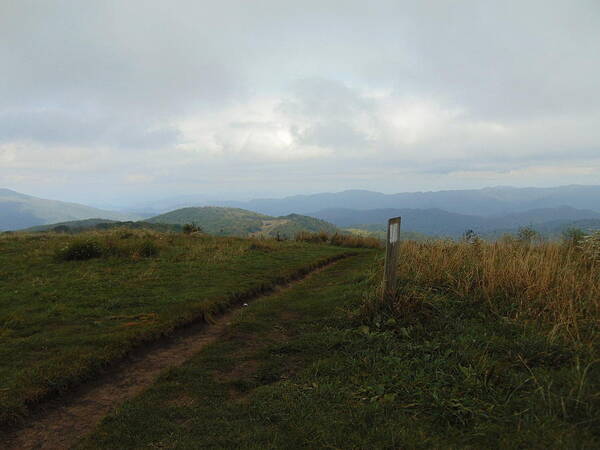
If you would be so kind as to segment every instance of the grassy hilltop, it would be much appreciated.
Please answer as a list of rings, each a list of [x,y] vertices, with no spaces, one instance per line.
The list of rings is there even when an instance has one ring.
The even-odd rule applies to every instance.
[[[287,241],[131,230],[111,230],[78,234],[16,234],[0,236],[0,336],[3,341],[0,370],[0,416],[5,424],[27,420],[35,402],[96,377],[104,368],[133,349],[198,318],[208,321],[249,294],[262,292],[343,255],[347,257],[282,290],[260,297],[239,311],[219,337],[180,367],[164,372],[149,389],[113,410],[87,438],[72,444],[77,448],[544,448],[599,448],[600,438],[600,235],[553,244],[514,239],[489,244],[475,237],[464,241],[402,241],[396,295],[381,299],[382,253],[376,241],[358,236],[304,232]]]
[[[91,449],[171,447],[184,448],[597,448],[600,444],[600,369],[598,348],[600,280],[592,261],[572,248],[549,244],[540,247],[518,244],[496,245],[481,243],[403,243],[399,269],[400,281],[397,296],[382,303],[378,294],[382,257],[368,253],[343,261],[301,283],[298,287],[260,300],[242,313],[225,336],[181,367],[164,374],[152,388],[105,419],[99,428],[76,448]]]

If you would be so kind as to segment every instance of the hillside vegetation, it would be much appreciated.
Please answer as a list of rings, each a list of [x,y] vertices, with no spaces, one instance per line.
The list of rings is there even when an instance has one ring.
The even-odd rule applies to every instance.
[[[236,236],[263,236],[292,238],[300,231],[333,233],[338,230],[335,226],[325,221],[306,216],[295,214],[279,217],[273,217],[242,209],[218,207],[191,207],[176,210],[148,219],[149,223],[177,224],[181,225],[193,223],[198,226],[204,231],[210,234]]]

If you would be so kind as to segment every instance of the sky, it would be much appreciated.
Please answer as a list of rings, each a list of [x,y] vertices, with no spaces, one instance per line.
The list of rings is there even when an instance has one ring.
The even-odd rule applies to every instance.
[[[181,195],[197,195],[212,199],[242,199],[350,189],[369,189],[388,193],[493,186],[554,186],[568,184],[600,184],[600,4],[598,0],[435,1],[321,0],[119,1],[0,0],[0,186],[39,196],[102,205],[121,205]]]

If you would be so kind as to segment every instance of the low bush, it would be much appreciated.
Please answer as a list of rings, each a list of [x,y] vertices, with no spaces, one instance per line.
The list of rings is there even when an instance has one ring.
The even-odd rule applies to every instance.
[[[149,240],[145,240],[140,243],[137,249],[134,254],[141,257],[156,257],[159,253],[159,249],[157,245],[153,241]]]
[[[136,233],[121,231],[114,233],[90,233],[84,237],[80,237],[70,241],[56,252],[57,259],[62,261],[85,260],[102,257],[133,258],[145,258],[157,256],[160,252],[160,246],[157,244],[158,238],[144,233]]]
[[[580,246],[585,236],[584,231],[578,228],[569,228],[564,230],[562,234],[562,240],[564,245],[575,248]]]
[[[276,248],[274,244],[274,243],[263,240],[260,240],[256,239],[250,244],[249,249],[249,250],[253,251],[257,251],[270,252],[275,250]]]
[[[102,247],[97,241],[90,239],[78,239],[69,243],[58,251],[56,255],[58,259],[66,261],[79,260],[87,260],[102,256]]]
[[[190,234],[198,232],[203,232],[202,228],[193,223],[189,223],[184,225],[183,224],[182,232],[186,234]]]

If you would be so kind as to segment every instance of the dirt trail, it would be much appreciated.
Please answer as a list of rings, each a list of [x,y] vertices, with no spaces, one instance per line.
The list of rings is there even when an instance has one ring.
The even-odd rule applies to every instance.
[[[8,436],[8,441],[1,445],[5,450],[45,449],[68,449],[76,443],[86,434],[92,431],[103,418],[126,400],[132,398],[151,386],[159,375],[167,369],[180,366],[198,352],[221,336],[230,324],[232,318],[243,306],[239,306],[218,317],[211,324],[201,323],[194,324],[181,328],[173,335],[136,351],[109,371],[92,381],[78,387],[62,398],[40,405],[37,413],[32,416],[23,427]],[[342,258],[338,258],[327,263],[319,268],[314,269],[295,281],[277,286],[270,293],[259,295],[253,298],[269,296],[284,289],[288,289],[312,275],[334,264]]]

